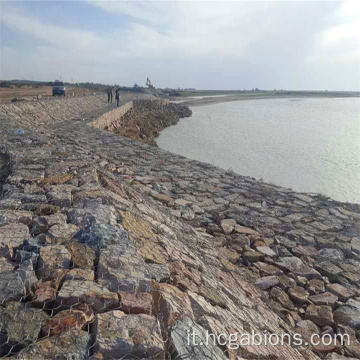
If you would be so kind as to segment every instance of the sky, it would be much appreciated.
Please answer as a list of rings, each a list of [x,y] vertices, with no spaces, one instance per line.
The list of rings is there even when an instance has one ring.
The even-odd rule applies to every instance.
[[[0,1],[0,80],[21,79],[52,81],[60,78],[69,82],[93,82],[131,86],[135,83],[145,86],[147,76],[158,88],[234,89],[341,90],[360,90],[360,0],[318,1],[153,1]]]

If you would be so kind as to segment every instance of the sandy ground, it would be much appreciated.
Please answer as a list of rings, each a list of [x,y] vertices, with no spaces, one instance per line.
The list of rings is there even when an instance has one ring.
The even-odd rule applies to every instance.
[[[313,94],[306,95],[293,93],[293,94],[276,95],[258,94],[240,94],[224,96],[209,96],[203,97],[199,99],[194,99],[194,97],[189,98],[184,101],[181,101],[181,105],[190,106],[188,107],[196,106],[200,106],[228,102],[246,100],[276,99],[287,98],[295,98],[314,97]],[[341,96],[342,95],[319,94],[315,97],[321,97],[325,98],[334,97],[349,97],[349,95],[345,95]]]
[[[11,100],[17,97],[24,98],[27,100],[32,100],[36,97],[40,95],[44,98],[52,98],[52,86],[41,86],[37,87],[33,86],[23,85],[19,87],[17,86],[12,86],[9,88],[0,88],[0,104],[7,104],[11,102]],[[94,92],[90,90],[74,86],[66,86],[66,96],[79,96],[88,95]]]

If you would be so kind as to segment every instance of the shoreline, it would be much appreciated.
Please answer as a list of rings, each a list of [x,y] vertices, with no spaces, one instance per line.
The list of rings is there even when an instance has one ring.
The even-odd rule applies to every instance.
[[[88,125],[112,108],[96,98],[46,105],[53,121],[43,121],[35,116],[30,119],[28,106],[0,107],[0,168],[7,173],[0,181],[0,243],[2,251],[0,257],[0,294],[5,330],[11,343],[3,345],[1,356],[10,352],[15,358],[40,358],[46,349],[49,358],[55,357],[55,352],[97,359],[109,354],[132,357],[132,342],[124,334],[124,329],[136,335],[138,344],[159,354],[164,358],[172,353],[179,357],[197,351],[182,334],[195,327],[198,333],[229,333],[246,328],[259,331],[265,328],[272,334],[294,333],[312,329],[342,331],[350,334],[350,345],[322,345],[315,347],[296,347],[288,344],[275,346],[256,346],[256,352],[264,358],[321,360],[334,351],[355,358],[360,356],[360,344],[356,332],[360,315],[360,209],[358,205],[338,202],[317,194],[296,192],[283,187],[269,184],[165,151]],[[255,347],[243,346],[240,353],[226,346],[204,345],[203,352],[222,360],[239,357],[252,358]],[[14,324],[27,326],[24,333],[14,332]],[[16,135],[19,128],[24,128],[24,135]],[[24,338],[29,342],[25,346],[19,346]],[[18,280],[25,275],[28,283]],[[118,337],[123,343],[118,348]]]
[[[276,99],[292,99],[297,98],[295,99],[318,98],[356,98],[359,96],[350,96],[328,95],[300,95],[295,94],[291,95],[229,95],[222,97],[213,97],[211,96],[200,99],[193,99],[185,100],[179,104],[191,107],[196,106],[202,106],[228,102],[250,100]]]

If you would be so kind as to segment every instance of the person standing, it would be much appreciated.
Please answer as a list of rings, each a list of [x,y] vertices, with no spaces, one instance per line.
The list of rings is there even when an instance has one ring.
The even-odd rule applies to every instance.
[[[116,94],[115,98],[117,102],[117,107],[119,107],[120,102],[120,98],[119,89],[120,88],[116,89]]]
[[[107,90],[108,99],[108,103],[110,103],[110,98],[113,98],[112,97],[112,90],[109,86]],[[111,99],[111,103],[112,101],[112,99]]]

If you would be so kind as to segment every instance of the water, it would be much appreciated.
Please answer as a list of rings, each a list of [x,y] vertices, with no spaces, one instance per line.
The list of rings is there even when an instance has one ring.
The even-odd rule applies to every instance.
[[[247,100],[191,108],[194,115],[190,118],[181,119],[178,125],[165,129],[157,139],[157,143],[160,148],[197,160],[210,163],[225,169],[231,169],[240,174],[246,175],[301,192],[312,192],[321,193],[337,200],[360,203],[360,99],[352,98],[340,98],[318,99],[314,98],[298,99],[281,99]]]

